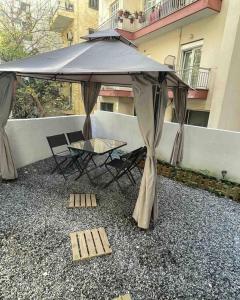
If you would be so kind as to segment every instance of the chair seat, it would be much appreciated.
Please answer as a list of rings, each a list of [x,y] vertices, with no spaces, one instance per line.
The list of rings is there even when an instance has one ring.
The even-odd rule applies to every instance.
[[[69,151],[64,151],[64,152],[56,154],[54,155],[57,157],[68,158],[75,157],[79,156],[79,153],[75,152],[70,153]]]
[[[114,159],[108,163],[106,164],[109,166],[113,167],[117,169],[119,169],[123,167],[123,163],[124,165],[125,163],[126,162],[120,159],[114,158],[116,159]]]

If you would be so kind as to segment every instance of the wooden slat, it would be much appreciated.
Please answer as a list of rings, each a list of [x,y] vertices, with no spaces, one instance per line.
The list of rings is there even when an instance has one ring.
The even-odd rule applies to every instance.
[[[85,194],[81,194],[81,207],[86,207]]]
[[[103,227],[98,229],[95,229],[76,232],[70,234],[72,246],[73,260],[74,261],[78,260],[82,260],[98,256],[100,256],[112,253],[112,251],[109,244],[106,233]]]
[[[81,259],[85,259],[88,258],[89,255],[87,247],[85,238],[84,233],[83,231],[79,232],[78,231],[78,236],[80,249]]]
[[[75,207],[78,208],[80,207],[80,195],[79,194],[75,194]]]
[[[91,194],[91,197],[92,207],[96,207],[97,206],[96,199],[96,195],[95,194]]]
[[[91,207],[91,198],[90,194],[86,194],[86,207]]]
[[[74,194],[70,194],[70,198],[69,207],[72,208],[73,208],[75,203],[74,202]]]
[[[98,229],[101,240],[106,254],[108,254],[112,253],[112,248],[111,250],[110,245],[108,241],[106,233],[104,228],[100,228]]]
[[[131,296],[129,294],[125,294],[127,295],[122,296],[122,300],[131,300]]]
[[[89,255],[89,257],[94,256],[97,254],[96,252],[94,243],[91,232],[90,230],[86,230],[85,232],[85,236],[86,238],[87,244]]]
[[[120,296],[117,298],[112,299],[114,300],[131,300],[131,295],[129,294],[125,294],[127,295]]]
[[[70,235],[72,247],[73,261],[79,260],[80,259],[80,255],[79,251],[78,242],[77,234],[75,233],[71,233]]]
[[[96,251],[98,255],[102,255],[106,253],[105,252],[100,238],[99,233],[97,229],[92,229],[94,230],[91,230],[93,238],[95,243]]]

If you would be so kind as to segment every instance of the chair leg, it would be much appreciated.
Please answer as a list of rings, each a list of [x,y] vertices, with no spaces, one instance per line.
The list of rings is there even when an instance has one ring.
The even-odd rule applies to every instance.
[[[59,162],[57,160],[54,155],[53,157],[55,161],[56,165],[56,166],[51,172],[51,174],[53,174],[59,169],[59,165],[63,164],[67,159],[65,158],[63,161]]]
[[[131,171],[128,170],[127,173],[128,176],[131,182],[131,183],[136,184],[136,182],[131,172]]]

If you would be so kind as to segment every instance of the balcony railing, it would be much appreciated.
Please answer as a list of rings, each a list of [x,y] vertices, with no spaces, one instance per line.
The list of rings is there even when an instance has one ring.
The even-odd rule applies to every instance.
[[[199,0],[162,0],[158,2],[158,3],[146,10],[141,14],[136,17],[136,16],[132,14],[127,18],[123,16],[121,17],[117,14],[113,15],[107,20],[99,26],[98,30],[112,29],[117,28],[131,31],[135,31],[141,29],[154,23],[189,5]]]
[[[74,4],[68,1],[60,0],[62,1],[58,1],[58,3],[56,7],[54,9],[54,15],[57,11],[61,10],[65,11],[74,12]]]
[[[208,68],[202,68],[190,67],[190,68],[178,70],[177,73],[179,77],[191,87],[197,89],[208,89],[208,85],[209,79],[210,69]]]

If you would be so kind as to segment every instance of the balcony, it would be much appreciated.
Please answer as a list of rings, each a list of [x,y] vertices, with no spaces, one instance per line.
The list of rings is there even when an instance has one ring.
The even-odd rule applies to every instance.
[[[52,20],[50,26],[51,30],[57,32],[61,33],[63,31],[68,28],[69,24],[70,25],[74,18],[74,5],[66,1],[59,1],[59,3],[57,7],[56,7],[54,11]]]
[[[98,30],[113,29],[119,29],[130,40],[136,40],[144,37],[147,35],[157,31],[160,34],[187,25],[200,19],[220,12],[221,8],[221,0],[161,0],[158,4],[139,15],[129,15],[127,18],[118,14],[112,16],[102,24],[99,26]]]
[[[191,87],[188,94],[188,99],[191,99],[206,100],[208,95],[208,86],[210,73],[211,69],[209,68],[194,68],[192,67],[187,69],[183,69],[176,71],[179,77]],[[104,87],[106,88],[102,88],[99,95],[105,97],[122,97],[133,98],[134,96],[132,90],[133,89],[125,88],[114,88],[112,87],[108,88]],[[171,90],[169,90],[169,98],[173,98],[173,94]]]
[[[208,85],[209,79],[210,69],[208,68],[199,68],[189,67],[191,68],[183,69],[179,70],[176,72],[181,79],[188,84],[191,88],[196,89],[208,89]]]

